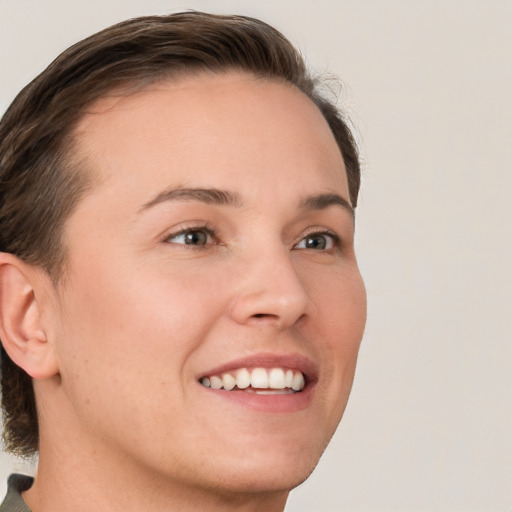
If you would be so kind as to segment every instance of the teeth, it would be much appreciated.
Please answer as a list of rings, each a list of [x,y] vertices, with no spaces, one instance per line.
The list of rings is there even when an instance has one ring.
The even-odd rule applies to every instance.
[[[269,387],[268,384],[269,378],[266,370],[262,368],[257,368],[252,371],[251,376],[251,387],[256,388],[262,388],[264,389]]]
[[[256,390],[253,390],[254,394],[263,395],[273,395],[292,394],[296,392],[291,389],[284,390],[268,389],[260,389]]]
[[[228,390],[232,390],[235,386],[236,384],[236,380],[233,376],[228,373],[224,374],[223,373],[222,380],[224,389]]]
[[[287,370],[285,376],[285,385],[287,388],[291,388],[292,387],[293,377],[293,371],[291,370]]]
[[[279,368],[273,368],[269,373],[269,388],[276,389],[283,389],[286,387],[285,382],[285,374],[283,369]]]
[[[251,385],[251,375],[248,371],[248,370],[244,368],[239,370],[238,370],[236,374],[236,384],[239,389],[245,389]]]
[[[293,390],[298,391],[303,389],[305,384],[304,378],[301,372],[296,372],[293,377],[292,386],[291,386]]]
[[[278,394],[298,392],[303,390],[305,386],[305,379],[301,371],[281,368],[273,368],[269,369],[261,368],[256,368],[249,370],[246,368],[242,368],[233,373],[224,373],[221,375],[212,375],[208,377],[203,377],[200,381],[203,386],[230,391],[236,388],[241,390],[245,389],[260,394]]]
[[[216,389],[220,389],[223,387],[223,383],[221,379],[217,376],[211,376],[210,379],[210,384],[211,388]]]

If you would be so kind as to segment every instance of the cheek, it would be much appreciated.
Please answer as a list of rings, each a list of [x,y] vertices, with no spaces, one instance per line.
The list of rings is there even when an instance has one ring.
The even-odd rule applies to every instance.
[[[306,280],[309,294],[315,306],[319,319],[319,328],[324,331],[335,347],[341,350],[357,350],[363,333],[366,320],[366,293],[363,281],[355,261],[349,261],[337,267],[332,267],[321,273],[311,274],[313,278]]]
[[[154,394],[155,386],[164,389],[177,388],[186,376],[188,358],[206,337],[221,308],[218,289],[213,283],[186,278],[182,272],[171,275],[156,271],[122,273],[119,268],[111,268],[111,272],[102,273],[97,269],[93,272],[81,271],[79,281],[75,281],[63,298],[62,327],[59,337],[59,353],[61,365],[61,373],[75,387],[74,392],[99,396],[110,392],[132,394],[132,400]]]
[[[330,403],[338,403],[338,407],[333,409],[334,414],[338,410],[343,411],[352,385],[360,343],[362,338],[366,320],[366,294],[364,284],[356,264],[351,262],[337,269],[333,269],[326,274],[316,275],[309,285],[310,294],[318,314],[316,322],[310,326],[317,331],[316,339],[320,349],[317,353],[323,362],[324,372],[324,378],[320,384],[325,388],[324,393],[329,396]]]

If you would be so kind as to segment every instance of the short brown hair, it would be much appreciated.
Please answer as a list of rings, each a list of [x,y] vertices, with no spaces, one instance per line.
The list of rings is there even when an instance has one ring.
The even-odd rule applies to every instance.
[[[5,114],[0,124],[0,251],[14,254],[25,261],[43,268],[57,285],[65,263],[65,250],[62,238],[63,225],[79,200],[91,186],[90,177],[78,164],[72,164],[73,130],[88,106],[110,92],[127,87],[140,87],[169,77],[203,71],[216,73],[237,70],[260,77],[291,83],[307,95],[318,107],[329,124],[340,149],[346,166],[351,203],[356,206],[360,182],[360,166],[355,142],[344,118],[335,105],[320,93],[317,80],[310,75],[300,54],[282,34],[264,22],[244,16],[225,16],[194,12],[186,12],[162,16],[150,16],[129,20],[110,27],[72,46],[58,57],[51,65],[20,92]],[[2,403],[5,424],[4,437],[7,450],[27,457],[38,450],[38,419],[31,378],[13,363],[2,347],[1,362]]]

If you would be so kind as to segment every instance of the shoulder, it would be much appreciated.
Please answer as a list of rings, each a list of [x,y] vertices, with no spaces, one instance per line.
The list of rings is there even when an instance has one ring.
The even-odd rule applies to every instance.
[[[21,496],[22,492],[30,488],[33,482],[33,478],[25,475],[15,474],[11,474],[8,480],[8,490],[4,500],[0,507],[0,512],[31,512]]]

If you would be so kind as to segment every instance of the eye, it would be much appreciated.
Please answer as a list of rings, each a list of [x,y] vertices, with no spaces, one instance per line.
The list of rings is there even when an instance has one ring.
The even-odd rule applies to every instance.
[[[204,246],[208,244],[214,243],[214,235],[212,231],[204,227],[205,228],[191,228],[185,229],[176,234],[172,234],[166,238],[166,242],[175,244],[188,245],[199,247]]]
[[[302,239],[294,248],[297,249],[328,250],[335,248],[339,241],[339,237],[333,234],[325,232],[319,233],[313,233],[309,234]]]

